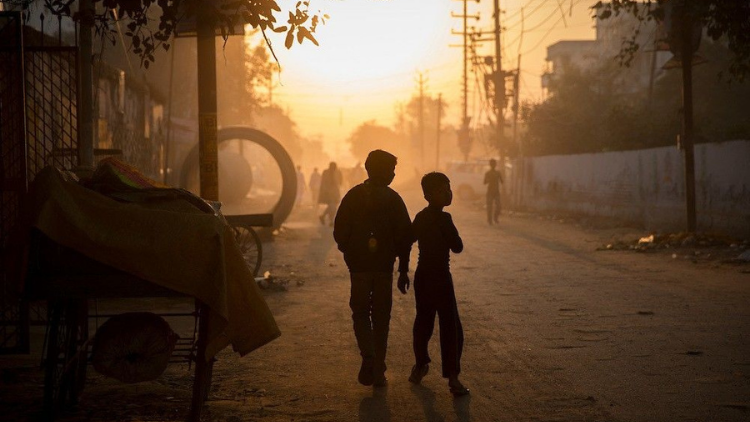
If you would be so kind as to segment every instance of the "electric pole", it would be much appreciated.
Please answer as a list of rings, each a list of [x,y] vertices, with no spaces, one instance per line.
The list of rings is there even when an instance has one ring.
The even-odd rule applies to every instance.
[[[502,68],[501,37],[500,14],[500,9],[499,0],[493,0],[494,6],[494,24],[495,46],[495,64],[496,62],[494,77],[494,107],[495,105],[497,131],[496,136],[496,147],[499,153],[501,150],[501,146],[504,136],[504,116],[503,111],[505,103],[505,76]]]
[[[419,94],[419,105],[418,110],[419,118],[418,127],[420,151],[421,169],[424,169],[425,165],[424,158],[424,142],[425,144],[424,135],[424,86],[426,81],[422,72],[419,72],[418,76]]]
[[[441,125],[442,109],[442,93],[439,93],[438,97],[437,110],[437,121],[436,144],[436,151],[435,170],[438,171],[440,167],[439,168],[440,150]]]
[[[696,15],[695,7],[687,0],[681,1],[670,1],[665,4],[665,22],[669,22],[667,30],[669,41],[670,50],[681,63],[682,77],[682,90],[683,104],[682,113],[683,125],[679,145],[684,154],[685,188],[687,231],[694,233],[697,225],[696,206],[694,143],[692,68],[694,55],[700,45],[703,27]]]
[[[459,146],[464,155],[465,160],[468,160],[468,155],[470,151],[471,143],[471,139],[469,135],[469,124],[470,118],[468,114],[468,26],[467,19],[471,17],[478,20],[480,15],[468,15],[467,6],[468,0],[459,0],[463,2],[463,14],[460,15],[452,13],[451,16],[455,18],[462,18],[463,24],[463,29],[461,32],[451,31],[455,35],[462,35],[463,39],[463,77],[462,120],[458,135]],[[476,0],[477,4],[480,1]]]

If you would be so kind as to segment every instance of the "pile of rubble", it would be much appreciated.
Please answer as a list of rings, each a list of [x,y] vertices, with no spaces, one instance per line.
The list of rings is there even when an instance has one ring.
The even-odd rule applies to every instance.
[[[740,240],[719,234],[678,232],[680,233],[652,234],[635,239],[625,240],[620,240],[598,247],[597,250],[631,250],[639,252],[660,251],[673,251],[673,259],[687,252],[693,256],[703,255],[709,257],[713,256],[722,257],[724,262],[733,263],[750,263],[750,240]]]

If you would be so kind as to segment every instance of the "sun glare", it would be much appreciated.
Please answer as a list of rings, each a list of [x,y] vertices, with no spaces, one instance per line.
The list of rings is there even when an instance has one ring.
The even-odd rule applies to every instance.
[[[431,57],[431,53],[445,47],[446,25],[450,25],[450,13],[448,8],[438,2],[426,2],[422,0],[380,0],[312,1],[311,11],[319,9],[331,17],[325,24],[319,27],[316,37],[320,44],[319,48],[307,42],[280,53],[282,68],[288,68],[303,72],[303,76],[313,83],[357,81],[389,76],[401,72],[413,72]]]

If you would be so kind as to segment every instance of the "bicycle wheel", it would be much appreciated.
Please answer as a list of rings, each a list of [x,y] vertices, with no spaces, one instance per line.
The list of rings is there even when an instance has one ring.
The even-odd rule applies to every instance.
[[[258,235],[251,227],[239,226],[232,226],[235,235],[235,239],[238,245],[248,267],[254,276],[257,276],[259,271],[262,260],[262,244]]]

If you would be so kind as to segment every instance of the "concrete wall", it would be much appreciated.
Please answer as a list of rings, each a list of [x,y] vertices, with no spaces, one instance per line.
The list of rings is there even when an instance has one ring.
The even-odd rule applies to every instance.
[[[524,207],[537,210],[567,211],[593,215],[615,217],[638,223],[649,229],[667,231],[680,231],[686,228],[686,215],[683,155],[675,146],[643,150],[560,156],[529,157],[514,167],[512,186],[523,185],[514,196],[515,202]],[[730,142],[696,145],[695,151],[698,230],[750,236],[750,141],[734,141]]]

